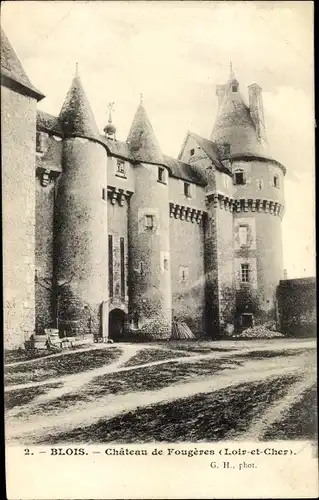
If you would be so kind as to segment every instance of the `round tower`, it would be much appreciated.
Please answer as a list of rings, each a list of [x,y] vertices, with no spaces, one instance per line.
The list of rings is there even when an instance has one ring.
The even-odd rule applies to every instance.
[[[258,323],[276,321],[276,291],[280,281],[283,277],[283,267],[281,221],[284,211],[284,182],[285,168],[270,156],[267,143],[261,89],[257,84],[249,85],[249,106],[246,105],[240,91],[237,80],[231,68],[231,74],[227,84],[223,88],[223,95],[220,99],[220,89],[218,94],[220,101],[217,119],[211,137],[213,141],[220,145],[226,145],[230,153],[234,188],[233,213],[235,280],[236,284],[236,315],[239,326],[246,327]]]
[[[127,140],[131,152],[136,162],[134,166],[135,174],[135,190],[130,200],[129,218],[130,274],[130,305],[131,329],[148,339],[165,338],[170,337],[172,317],[169,224],[168,171],[151,125],[141,101],[135,116]]]
[[[99,141],[99,133],[89,104],[78,75],[73,80],[61,110],[59,118],[64,133],[62,159],[62,173],[58,182],[56,198],[55,237],[55,262],[59,308],[58,316],[61,325],[75,322],[80,332],[101,333],[107,337],[107,314],[104,310],[108,300],[108,242],[107,219],[107,156],[104,147]]]

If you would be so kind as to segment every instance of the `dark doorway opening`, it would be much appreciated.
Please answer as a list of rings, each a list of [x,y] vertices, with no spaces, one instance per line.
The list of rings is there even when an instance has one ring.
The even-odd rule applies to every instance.
[[[244,328],[249,328],[254,326],[254,318],[252,313],[243,313],[241,316],[241,326]]]
[[[125,322],[126,316],[123,310],[119,309],[113,309],[109,314],[109,336],[112,340],[119,341],[124,339],[124,332]]]

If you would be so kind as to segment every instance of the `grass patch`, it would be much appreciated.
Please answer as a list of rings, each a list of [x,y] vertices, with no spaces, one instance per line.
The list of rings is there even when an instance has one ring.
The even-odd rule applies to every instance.
[[[81,392],[71,394],[67,394],[48,402],[37,405],[32,410],[32,414],[37,414],[41,415],[54,413],[69,408],[71,404],[92,402],[107,395],[116,394],[114,395],[143,391],[155,391],[171,385],[175,385],[182,382],[187,382],[191,380],[197,380],[202,377],[213,375],[220,371],[233,366],[237,366],[239,362],[235,362],[231,365],[223,360],[214,360],[213,359],[196,361],[191,363],[179,363],[176,361],[169,362],[159,366],[150,366],[140,369],[118,372],[97,377],[81,389]],[[22,418],[27,415],[23,411],[15,416]],[[30,409],[27,414],[30,415]]]
[[[4,368],[4,379],[5,385],[44,381],[48,379],[68,375],[75,374],[103,366],[111,363],[118,359],[122,352],[121,348],[113,347],[98,349],[73,353],[68,353],[59,357],[39,359],[37,363],[8,366]]]
[[[266,359],[280,357],[294,356],[297,355],[303,354],[307,351],[304,349],[292,349],[288,350],[279,350],[281,351],[273,350],[274,351],[268,350],[252,351],[247,353],[237,354],[236,353],[236,358],[251,360],[258,359]]]
[[[82,442],[80,443],[104,443],[108,442],[119,443],[177,442],[218,441],[228,439],[245,431],[253,419],[261,416],[271,403],[284,395],[291,384],[295,382],[297,377],[291,376],[289,377],[278,377],[265,382],[244,384],[210,393],[202,394],[165,403],[138,408],[134,411],[127,412],[108,420],[101,420],[97,423],[86,427],[79,427],[69,432],[43,436],[36,440],[35,444]]]
[[[22,406],[27,404],[37,397],[46,393],[51,389],[62,387],[63,383],[56,383],[50,384],[40,386],[21,389],[17,389],[10,391],[4,393],[4,405],[6,410],[10,410],[17,406]]]
[[[191,354],[186,352],[172,352],[168,350],[149,348],[147,348],[140,351],[131,358],[125,363],[122,365],[123,367],[136,366],[138,365],[156,361],[161,361],[180,357],[191,356]]]
[[[290,407],[281,420],[273,424],[268,428],[263,437],[264,440],[317,440],[318,431],[317,414],[317,387],[315,383],[311,388],[307,389],[300,400]]]
[[[50,356],[58,352],[62,352],[62,349],[52,350],[46,350],[48,349],[40,350],[33,349],[31,350],[27,350],[20,348],[4,352],[4,364],[19,362],[30,361],[28,360],[38,359]]]

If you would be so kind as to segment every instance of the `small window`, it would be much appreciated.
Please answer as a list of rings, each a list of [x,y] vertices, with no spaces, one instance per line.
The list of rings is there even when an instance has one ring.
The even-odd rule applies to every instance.
[[[117,160],[117,170],[116,174],[123,177],[125,176],[125,162],[121,160]]]
[[[106,188],[102,188],[102,199],[105,201],[107,201],[107,190]]]
[[[195,150],[193,147],[190,151],[190,156],[193,156],[195,154]]]
[[[241,264],[241,282],[244,283],[248,283],[250,280],[250,273],[249,264]]]
[[[145,226],[148,230],[152,230],[154,227],[154,216],[152,215],[146,215],[145,218]]]
[[[240,225],[238,231],[239,240],[240,246],[246,246],[248,242],[248,229],[247,225]]]
[[[263,180],[258,179],[256,182],[257,191],[258,190],[262,190],[263,188]]]
[[[188,183],[184,183],[184,195],[189,198],[191,198],[191,185]]]
[[[226,144],[228,143],[224,144],[224,154],[225,156],[229,156],[230,154],[230,144]]]
[[[180,281],[184,283],[186,283],[188,280],[188,267],[180,266],[179,271],[180,277]]]
[[[39,153],[44,153],[47,151],[48,147],[48,137],[45,133],[37,131],[36,134],[36,152]]]
[[[237,92],[238,86],[237,84],[232,84],[232,88],[231,86],[232,90],[232,92]]]
[[[273,179],[273,183],[274,187],[279,188],[279,179],[278,175],[275,175]]]
[[[164,183],[165,183],[165,169],[161,167],[158,167],[158,181]]]
[[[164,263],[163,261],[164,266],[164,270],[167,271],[169,268],[169,263],[168,258],[164,258]]]
[[[243,185],[245,184],[245,180],[244,173],[243,171],[237,171],[239,172],[235,172],[234,177],[234,183],[237,185]]]

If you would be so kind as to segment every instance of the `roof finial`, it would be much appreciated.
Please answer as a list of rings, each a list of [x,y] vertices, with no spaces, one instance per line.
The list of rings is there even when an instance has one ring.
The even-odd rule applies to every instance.
[[[78,66],[79,66],[78,62],[76,62],[75,76],[79,76]]]
[[[231,80],[235,79],[235,75],[233,69],[232,61],[230,59],[230,75],[229,79]]]
[[[108,123],[110,123],[111,125],[112,121],[112,111],[114,110],[114,106],[115,102],[110,102],[108,105],[108,112],[109,114]]]
[[[144,104],[144,100],[143,95],[144,94],[140,93],[140,105],[143,105]]]

